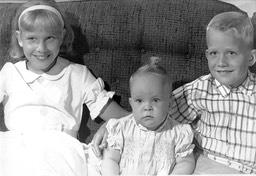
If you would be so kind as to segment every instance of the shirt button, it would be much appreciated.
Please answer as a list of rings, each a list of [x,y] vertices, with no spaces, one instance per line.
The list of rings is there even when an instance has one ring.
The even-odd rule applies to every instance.
[[[141,49],[141,53],[144,54],[145,54],[145,49]]]
[[[96,47],[95,51],[98,52],[100,51],[100,47]]]

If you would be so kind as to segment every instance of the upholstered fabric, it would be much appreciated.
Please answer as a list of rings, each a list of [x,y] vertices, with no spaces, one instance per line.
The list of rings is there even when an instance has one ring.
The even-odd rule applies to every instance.
[[[67,18],[75,32],[74,51],[73,56],[66,59],[87,65],[91,70],[95,76],[100,77],[104,80],[107,86],[106,90],[111,90],[116,92],[115,100],[128,110],[131,110],[128,100],[129,94],[129,78],[132,73],[148,59],[148,57],[153,55],[162,57],[162,63],[168,71],[173,80],[173,87],[175,88],[200,76],[208,73],[208,68],[205,56],[206,43],[205,38],[205,29],[207,24],[212,17],[217,14],[226,11],[241,11],[233,5],[215,0],[112,0],[102,1],[96,0],[88,1],[58,2],[60,8],[66,14]],[[8,56],[8,52],[11,32],[11,21],[16,9],[21,4],[13,3],[0,3],[0,70],[7,61],[16,62]],[[100,124],[88,120],[88,111],[85,107],[83,126],[80,131],[80,140],[89,142]],[[1,114],[0,129],[4,130],[3,116]],[[256,25],[256,14],[254,14],[254,21]]]

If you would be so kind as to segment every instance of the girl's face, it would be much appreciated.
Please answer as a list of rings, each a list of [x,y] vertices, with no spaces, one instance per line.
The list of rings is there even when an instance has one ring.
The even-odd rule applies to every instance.
[[[230,32],[224,32],[212,29],[207,30],[207,42],[208,48],[206,51],[206,55],[208,62],[209,69],[212,75],[222,84],[229,87],[237,87],[244,82],[247,76],[249,66],[253,65],[255,61],[255,50],[251,51],[243,40],[237,38],[234,33]]]
[[[46,30],[38,27],[37,29],[31,32],[29,31],[16,31],[16,35],[18,40],[19,45],[23,48],[24,55],[25,55],[28,61],[27,66],[30,71],[40,74],[44,73],[48,71],[53,67],[55,60],[59,53],[60,47],[62,43],[65,34],[65,30],[63,28],[62,32],[58,33],[49,31],[51,30]]]
[[[168,112],[170,100],[170,89],[167,83],[165,83],[163,79],[156,75],[152,74],[143,74],[135,76],[131,83],[130,90],[131,88],[131,98],[129,99],[133,112],[134,117],[137,123],[140,124],[150,130],[156,130],[166,118]]]

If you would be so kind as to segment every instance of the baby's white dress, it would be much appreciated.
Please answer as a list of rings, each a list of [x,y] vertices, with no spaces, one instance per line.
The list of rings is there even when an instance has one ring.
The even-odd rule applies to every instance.
[[[52,176],[80,176],[87,174],[87,166],[82,145],[76,138],[80,126],[83,109],[83,104],[86,104],[90,111],[91,118],[93,119],[97,117],[110,98],[113,96],[114,92],[108,92],[104,90],[104,83],[100,78],[96,79],[85,66],[73,63],[71,63],[65,68],[58,75],[36,74],[26,69],[26,61],[20,61],[15,64],[9,63],[5,64],[0,73],[0,101],[4,106],[5,124],[9,131],[5,132],[0,132],[0,175],[3,176]],[[60,64],[68,61],[59,57],[56,64]]]
[[[192,143],[193,137],[193,133],[191,127],[187,124],[180,124],[172,119],[171,117],[168,117],[164,123],[160,128],[155,131],[151,131],[142,126],[137,124],[135,121],[133,114],[121,119],[110,119],[108,122],[106,127],[109,133],[107,140],[109,146],[113,147],[118,150],[120,150],[121,155],[120,168],[121,175],[167,175],[171,173],[177,157],[183,157],[193,152],[194,145]]]

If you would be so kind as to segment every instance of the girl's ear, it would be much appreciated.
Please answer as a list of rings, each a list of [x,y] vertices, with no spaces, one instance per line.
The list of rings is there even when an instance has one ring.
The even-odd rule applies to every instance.
[[[63,29],[61,34],[60,45],[62,45],[66,34],[66,29]]]
[[[23,44],[21,39],[21,35],[20,31],[15,31],[15,34],[18,41],[19,46],[22,47],[23,47]]]
[[[249,60],[249,66],[253,66],[255,64],[256,60],[256,49],[253,49],[251,52],[251,58]]]

